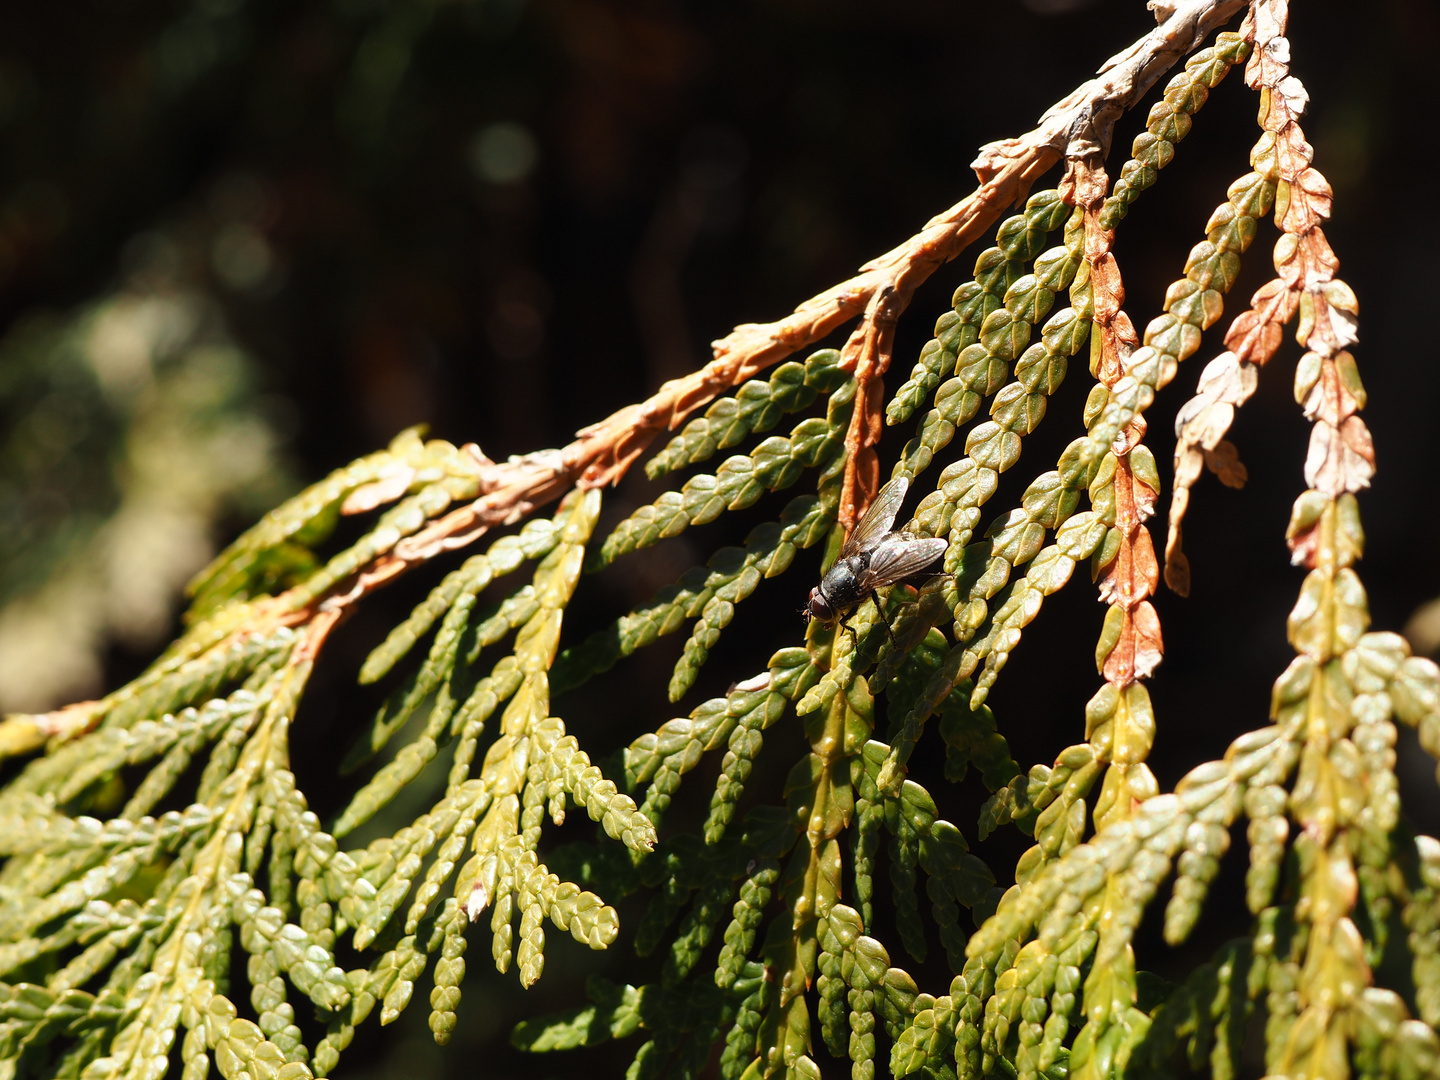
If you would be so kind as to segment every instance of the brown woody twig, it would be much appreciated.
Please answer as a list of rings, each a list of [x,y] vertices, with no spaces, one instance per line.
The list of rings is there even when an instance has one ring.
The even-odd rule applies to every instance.
[[[853,522],[873,494],[879,476],[872,449],[879,435],[880,382],[890,361],[895,324],[916,290],[940,265],[954,258],[1027,193],[1032,183],[1061,159],[1094,159],[1107,154],[1115,121],[1137,103],[1171,66],[1245,6],[1242,0],[1151,0],[1159,25],[1104,64],[1100,72],[1046,112],[1032,132],[983,146],[973,165],[981,184],[971,195],[936,217],[906,242],[862,267],[859,274],[803,302],[789,316],[771,323],[742,325],[713,344],[714,358],[700,370],[664,384],[654,395],[580,431],[569,445],[491,464],[482,498],[443,517],[396,550],[393,557],[409,564],[471,542],[490,528],[514,523],[575,485],[594,487],[617,482],[659,433],[674,429],[691,413],[738,384],[822,338],[857,316],[862,316],[842,355],[861,383],[847,443],[849,454],[840,520]]]
[[[616,483],[659,433],[676,428],[689,414],[740,383],[861,316],[844,349],[842,364],[858,378],[857,398],[846,442],[848,456],[839,519],[849,527],[864,510],[878,486],[878,461],[873,450],[882,429],[884,375],[892,356],[895,325],[919,285],[983,234],[1006,210],[1024,198],[1033,182],[1061,159],[1099,161],[1108,150],[1115,121],[1136,104],[1165,72],[1243,7],[1245,0],[1151,0],[1159,22],[1155,29],[1106,62],[1099,73],[1048,110],[1032,132],[984,146],[972,165],[981,183],[971,195],[936,217],[908,241],[864,265],[857,275],[803,302],[786,318],[763,324],[743,324],[713,344],[713,359],[697,372],[664,383],[654,395],[580,431],[569,445],[493,462],[475,447],[467,447],[480,472],[480,497],[436,519],[377,558],[339,590],[286,616],[292,626],[325,611],[328,619],[341,618],[363,596],[444,552],[467,546],[493,528],[514,524],[575,486],[596,487]]]

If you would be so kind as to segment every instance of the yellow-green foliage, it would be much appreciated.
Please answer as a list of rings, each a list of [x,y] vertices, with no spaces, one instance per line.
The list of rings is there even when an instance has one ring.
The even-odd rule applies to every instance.
[[[601,491],[572,484],[550,517],[534,516],[449,572],[361,665],[358,681],[396,683],[345,764],[386,756],[331,822],[318,819],[292,773],[288,734],[315,660],[339,614],[390,575],[426,564],[442,516],[495,505],[494,462],[409,431],[271,512],[195,581],[189,629],[144,675],[98,702],[4,723],[3,747],[36,753],[0,793],[0,1062],[11,1076],[158,1079],[178,1053],[186,1080],[330,1076],[362,1022],[390,1023],[420,995],[440,1044],[463,1022],[468,944],[479,943],[526,988],[543,975],[547,924],[598,951],[620,938],[658,959],[642,986],[590,980],[587,1005],[520,1024],[511,1041],[538,1054],[634,1037],[633,1079],[700,1076],[716,1053],[723,1080],[823,1075],[939,1077],[1168,1077],[1181,1067],[1230,1080],[1257,1012],[1270,1075],[1318,1078],[1440,1076],[1440,842],[1405,825],[1394,772],[1398,720],[1440,755],[1440,671],[1393,634],[1371,631],[1356,562],[1364,545],[1355,493],[1371,475],[1354,343],[1354,298],[1322,254],[1329,195],[1297,127],[1304,94],[1287,74],[1283,3],[1259,0],[1243,28],[1194,53],[1168,85],[1107,195],[1086,201],[1081,167],[1001,221],[883,416],[916,432],[892,466],[925,494],[906,529],[949,540],[943,570],[918,590],[880,589],[840,627],[777,628],[769,666],[678,718],[636,722],[627,751],[602,769],[551,708],[551,692],[578,686],[666,634],[688,630],[669,696],[683,698],[742,602],[822,540],[836,553],[857,402],[873,402],[852,356],[827,348],[738,385],[681,428],[645,467],[658,480],[740,447],[711,473],[692,473],[600,537]],[[1145,522],[1163,482],[1139,420],[1221,315],[1243,255],[1272,211],[1280,232],[1272,282],[1234,322],[1183,423],[1219,402],[1210,452],[1290,321],[1305,348],[1295,391],[1315,429],[1287,539],[1308,574],[1288,624],[1296,658],[1276,681],[1270,719],[1163,794],[1145,759],[1164,726],[1141,680],[1160,658],[1149,602],[1159,572]],[[1213,87],[1245,60],[1262,99],[1262,137],[1141,339],[1126,337],[1108,236],[1168,164]],[[1024,771],[986,701],[1029,624],[1087,559],[1109,609],[1095,654],[1102,685],[1075,718],[1076,742]],[[606,628],[561,649],[567,608],[585,574],[757,502],[774,517]],[[1177,945],[1191,932],[1232,837],[1245,834],[1250,924],[1178,985],[1140,971],[1133,939],[1144,912],[1165,888],[1164,936]],[[1085,346],[1094,381],[1079,434],[1010,509],[984,513]],[[943,818],[949,799],[906,776],[913,752],[943,743],[947,782],[975,774],[990,792],[977,824]],[[752,790],[751,773],[777,724],[801,730],[808,745],[779,790]],[[678,790],[709,754],[718,773],[704,822],[656,833]],[[1012,872],[982,863],[966,840],[1013,826],[1034,840]],[[444,790],[398,831],[363,842],[424,773]],[[375,513],[369,530],[327,561],[315,554],[342,515]],[[1383,949],[1405,956],[1417,1018],[1374,970]],[[546,842],[572,806],[597,823],[593,843]],[[634,927],[622,927],[613,901],[638,890],[649,898]],[[912,976],[936,942],[945,956]],[[788,435],[763,434],[800,412]]]

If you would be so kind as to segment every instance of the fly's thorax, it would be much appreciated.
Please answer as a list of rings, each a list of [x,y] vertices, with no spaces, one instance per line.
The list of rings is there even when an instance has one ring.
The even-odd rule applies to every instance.
[[[824,576],[819,587],[831,607],[837,611],[847,610],[855,606],[864,598],[865,592],[861,586],[861,578],[870,563],[870,554],[866,552],[837,561]]]

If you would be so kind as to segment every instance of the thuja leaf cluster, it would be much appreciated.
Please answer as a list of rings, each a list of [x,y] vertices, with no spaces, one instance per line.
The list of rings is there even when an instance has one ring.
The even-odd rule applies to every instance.
[[[11,1076],[157,1079],[178,1064],[186,1080],[338,1076],[358,1026],[424,1008],[439,1044],[464,1022],[466,966],[490,962],[528,988],[545,973],[547,931],[659,958],[640,986],[593,978],[571,1012],[525,1020],[511,1041],[538,1055],[627,1040],[631,1079],[815,1077],[1083,1078],[1239,1075],[1248,1032],[1263,1029],[1265,1070],[1275,1077],[1440,1076],[1440,842],[1407,824],[1395,775],[1397,723],[1440,755],[1440,668],[1368,624],[1358,500],[1375,468],[1357,360],[1358,305],[1322,232],[1333,197],[1301,128],[1307,92],[1290,71],[1286,0],[1190,0],[1164,6],[1158,26],[1026,135],[981,151],[977,192],[893,253],[779,323],[739,328],[705,369],[582,433],[572,445],[503,462],[409,431],[272,511],[194,581],[186,631],[144,674],[100,700],[0,724],[0,750],[19,761],[0,803],[0,1059]],[[1276,677],[1269,719],[1164,792],[1146,761],[1165,725],[1144,685],[1165,651],[1153,597],[1162,571],[1150,529],[1164,470],[1145,444],[1148,410],[1188,358],[1209,350],[1197,393],[1180,407],[1164,576],[1180,592],[1189,581],[1180,541],[1189,492],[1207,467],[1232,485],[1245,479],[1227,429],[1289,332],[1302,348],[1294,392],[1312,431],[1286,541],[1307,575],[1286,626],[1296,659]],[[942,567],[922,581],[879,589],[838,625],[777,626],[771,660],[679,717],[638,721],[622,756],[596,761],[551,702],[673,632],[688,635],[667,690],[684,700],[744,601],[780,576],[801,597],[795,554],[819,545],[831,561],[879,484],[878,435],[886,424],[914,432],[889,469],[925,493],[904,530],[948,541]],[[1129,317],[1112,239],[1132,206],[1175,162],[1212,89],[1230,77],[1258,92],[1256,143],[1142,334]],[[292,769],[289,731],[331,630],[377,589],[460,549],[468,553],[377,646],[354,675],[392,688],[347,755],[346,769],[378,762],[331,821],[316,816]],[[1028,628],[1084,563],[1108,611],[1094,651],[1098,688],[1075,712],[1075,742],[1025,769],[987,701]],[[586,638],[565,637],[568,608],[589,575],[733,512],[760,506],[768,520]],[[1163,903],[1164,937],[1178,945],[1192,932],[1234,835],[1246,843],[1248,924],[1176,984],[1143,971],[1134,936],[1147,908]],[[916,283],[995,224],[906,379],[886,395],[894,327]],[[1074,438],[1010,508],[989,508],[1064,380],[1084,364],[1092,383]],[[907,764],[923,742],[944,755],[944,784],[981,783],[988,794],[977,820],[948,820],[949,792],[913,780]],[[646,454],[646,474],[672,486],[600,535],[602,490]],[[1206,344],[1262,229],[1273,228],[1273,278]],[[807,745],[779,789],[753,790],[752,775],[777,724],[801,730]],[[1177,64],[1113,181],[1106,164],[1112,110],[1134,107]],[[714,780],[703,819],[663,823],[682,784],[708,759]],[[398,831],[359,842],[425,776],[444,792]],[[986,865],[971,843],[1012,827],[1030,839],[1015,867]],[[1384,986],[1375,967],[1386,949],[1403,954],[1410,985]],[[583,810],[594,839],[557,845],[554,828]],[[951,979],[913,974],[938,941]],[[847,320],[857,322],[844,346],[803,351]],[[646,897],[634,926],[621,926],[616,900]],[[332,543],[342,518],[367,523],[348,547]]]

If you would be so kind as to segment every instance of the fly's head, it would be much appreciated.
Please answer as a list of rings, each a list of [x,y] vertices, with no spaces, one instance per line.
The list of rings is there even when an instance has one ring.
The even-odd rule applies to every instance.
[[[834,621],[836,617],[836,613],[820,587],[816,586],[810,592],[807,604],[803,612],[808,618],[828,624]]]

